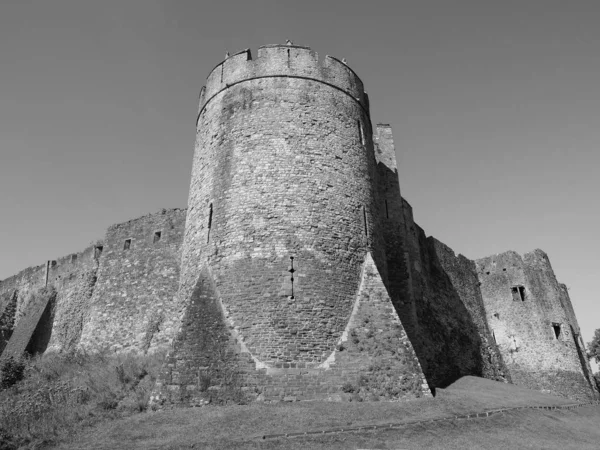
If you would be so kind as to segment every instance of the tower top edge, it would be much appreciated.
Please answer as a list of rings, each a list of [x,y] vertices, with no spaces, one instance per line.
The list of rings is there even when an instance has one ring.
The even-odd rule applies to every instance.
[[[206,84],[201,90],[200,101],[200,111],[206,102],[221,91],[241,82],[259,78],[271,78],[275,77],[290,78],[302,78],[328,84],[344,91],[358,101],[368,111],[368,99],[361,80],[351,67],[347,65],[345,61],[328,55],[320,59],[318,53],[309,47],[290,44],[279,44],[259,46],[256,57],[253,57],[251,50],[247,49],[229,55],[213,69],[207,77]]]

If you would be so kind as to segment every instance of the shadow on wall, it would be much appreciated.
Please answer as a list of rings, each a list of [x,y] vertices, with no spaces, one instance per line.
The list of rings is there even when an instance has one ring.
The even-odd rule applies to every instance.
[[[590,373],[589,368],[589,363],[585,354],[579,343],[579,336],[574,330],[572,325],[570,325],[571,335],[575,345],[584,376],[586,380],[589,384],[592,391],[594,391],[594,384],[595,382],[593,374]]]
[[[503,381],[510,381],[507,371],[494,343],[490,342],[485,333],[486,326],[483,317],[473,314],[475,299],[468,298],[469,294],[478,295],[477,277],[461,269],[449,276],[436,251],[436,241],[432,238],[426,238],[421,228],[415,227],[415,237],[419,254],[411,256],[412,266],[405,269],[412,272],[413,303],[410,308],[402,307],[397,310],[415,349],[432,392],[438,387],[445,388],[463,376],[470,375]],[[410,298],[410,292],[403,292],[404,298]]]
[[[380,222],[386,245],[387,279],[386,284],[396,310],[414,348],[432,393],[436,387],[444,388],[462,376],[471,375],[503,381],[510,381],[509,375],[488,329],[475,264],[462,256],[455,256],[452,250],[433,238],[427,238],[424,232],[414,221],[410,205],[401,197],[397,171],[380,161],[377,165],[379,200],[381,206]]]
[[[47,304],[33,332],[25,350],[26,354],[33,355],[43,353],[45,352],[49,344],[53,329],[55,305],[56,301],[56,295],[53,296]]]

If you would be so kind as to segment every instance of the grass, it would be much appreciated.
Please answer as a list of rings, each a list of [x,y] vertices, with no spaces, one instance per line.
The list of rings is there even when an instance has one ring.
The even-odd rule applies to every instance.
[[[0,393],[0,449],[27,448],[38,448],[65,440],[89,426],[111,419],[120,418],[146,410],[149,396],[164,357],[158,354],[148,356],[126,355],[72,353],[64,355],[47,355],[15,362],[24,369],[22,375],[14,375],[15,361],[3,364],[0,379],[9,379],[11,383],[4,383]],[[17,384],[12,383],[21,377]]]
[[[110,449],[117,448],[140,449],[212,448],[216,449],[275,448],[311,449],[348,448],[597,448],[600,441],[600,407],[596,406],[567,411],[520,410],[483,419],[445,421],[422,425],[408,425],[401,429],[372,432],[356,432],[331,435],[284,439],[263,440],[262,435],[318,430],[337,427],[382,424],[393,422],[406,422],[418,419],[433,419],[506,407],[562,405],[574,402],[515,386],[473,377],[465,377],[446,389],[439,389],[436,398],[414,400],[403,402],[308,402],[263,404],[166,410],[141,414],[104,424],[79,436],[76,440],[58,447],[62,449]]]
[[[17,383],[0,391],[0,450],[21,448],[102,449],[153,449],[210,448],[219,449],[274,448],[433,448],[600,448],[600,406],[561,411],[519,410],[495,415],[487,419],[455,420],[416,425],[407,422],[418,420],[447,418],[451,416],[502,408],[572,404],[572,401],[511,385],[474,377],[464,377],[446,389],[437,389],[437,397],[397,402],[308,402],[213,406],[148,411],[146,404],[165,355],[148,356],[74,353],[65,355],[49,355],[21,361],[25,370],[20,374],[18,364],[5,365],[0,380],[6,386],[21,378]],[[285,439],[262,439],[263,435],[300,432],[352,426],[389,424],[408,423],[399,429],[345,433]]]

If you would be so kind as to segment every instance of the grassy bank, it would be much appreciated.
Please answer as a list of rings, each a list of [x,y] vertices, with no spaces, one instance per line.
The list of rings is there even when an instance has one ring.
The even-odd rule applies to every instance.
[[[411,425],[395,430],[343,433],[332,435],[299,437],[291,439],[262,439],[263,435],[404,422],[427,419],[435,419],[493,409],[523,406],[548,406],[572,404],[573,401],[510,385],[473,377],[465,377],[446,389],[439,389],[436,398],[418,399],[405,402],[303,402],[211,407],[151,411],[101,425],[58,447],[62,449],[169,449],[200,448],[205,449],[290,448],[295,449],[412,448],[593,448],[600,439],[597,423],[600,419],[600,407],[596,406],[569,411],[544,411],[524,410],[504,413],[484,419],[460,420]],[[502,444],[503,434],[507,435],[506,446]],[[552,425],[556,429],[550,433]]]
[[[27,448],[38,448],[65,440],[91,425],[145,411],[150,393],[164,357],[158,354],[148,356],[122,355],[116,356],[105,352],[98,354],[73,353],[65,355],[49,355],[27,359],[3,361],[0,367],[0,449]]]

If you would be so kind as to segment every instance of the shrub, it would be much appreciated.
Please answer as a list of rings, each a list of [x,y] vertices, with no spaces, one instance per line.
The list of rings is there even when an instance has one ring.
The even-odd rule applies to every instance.
[[[20,381],[23,380],[26,366],[24,359],[18,359],[10,357],[0,363],[0,390],[4,390],[14,385]]]
[[[352,393],[355,391],[355,387],[349,382],[347,382],[342,385],[341,390],[346,393]]]

